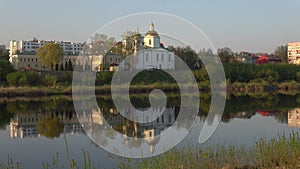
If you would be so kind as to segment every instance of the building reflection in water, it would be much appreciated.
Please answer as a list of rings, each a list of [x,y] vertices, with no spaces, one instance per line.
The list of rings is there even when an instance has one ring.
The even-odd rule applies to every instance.
[[[153,153],[155,149],[155,145],[158,143],[160,134],[174,123],[176,119],[175,107],[161,108],[163,107],[154,107],[150,108],[150,112],[161,112],[164,108],[164,112],[154,121],[147,123],[137,123],[129,120],[124,117],[114,108],[100,108],[89,110],[85,110],[81,115],[77,115],[73,112],[63,112],[65,111],[57,112],[38,113],[24,114],[16,114],[10,121],[10,137],[13,138],[39,137],[41,136],[38,132],[38,125],[43,116],[56,117],[63,123],[63,133],[78,134],[85,134],[82,127],[85,126],[85,129],[88,129],[87,133],[93,136],[92,138],[98,138],[101,144],[107,144],[108,139],[114,139],[113,132],[108,132],[107,127],[105,123],[109,124],[112,130],[115,130],[123,135],[123,143],[128,147],[140,147],[142,144],[141,140],[136,138],[142,138],[149,146],[149,150]],[[134,114],[133,110],[129,109],[121,109],[126,113]],[[137,108],[138,111],[143,111],[149,108]],[[149,113],[149,115],[145,115],[145,119],[149,119],[152,113]],[[135,138],[135,142],[130,142],[130,137]]]
[[[22,114],[16,114],[10,121],[10,137],[13,138],[35,137],[40,137],[40,135],[37,128],[38,124],[44,115],[51,117],[57,116],[59,120],[64,124],[63,133],[78,134],[84,133],[83,132],[82,128],[76,116],[77,115],[73,113],[61,112],[48,112],[46,113],[42,113]]]
[[[154,153],[155,146],[158,142],[160,137],[159,136],[163,131],[169,127],[174,123],[176,118],[175,113],[175,107],[168,107],[170,108],[165,108],[164,112],[155,120],[149,123],[141,123],[133,122],[127,119],[114,109],[94,109],[90,111],[85,111],[78,117],[80,122],[85,126],[86,132],[90,134],[95,141],[103,145],[106,145],[108,141],[107,139],[114,139],[115,135],[109,135],[115,133],[110,131],[104,123],[106,122],[111,128],[111,130],[115,130],[123,135],[123,143],[128,147],[140,147],[142,144],[141,140],[137,138],[144,138],[144,140],[149,146],[150,152]],[[149,112],[158,112],[162,111],[163,107],[152,107]],[[122,109],[125,113],[134,114],[133,110],[129,109]],[[152,113],[148,115],[145,115],[144,119],[148,119]],[[136,109],[142,111],[147,108],[138,108]],[[130,142],[130,137],[133,138],[134,142]]]
[[[288,111],[288,125],[292,127],[296,127],[300,128],[300,108],[295,108],[295,109]]]

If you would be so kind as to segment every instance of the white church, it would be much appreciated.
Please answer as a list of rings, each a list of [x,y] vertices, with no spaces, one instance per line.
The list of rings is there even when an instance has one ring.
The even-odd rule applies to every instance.
[[[137,31],[133,37],[133,41],[129,42],[129,39],[127,35],[124,38],[122,43],[125,48],[130,43],[132,43],[134,50],[134,52],[132,57],[134,58],[130,65],[131,69],[139,70],[144,69],[153,69],[170,70],[174,70],[175,68],[175,61],[174,52],[169,51],[168,49],[163,47],[163,45],[161,45],[160,38],[159,34],[154,30],[154,26],[153,21],[150,25],[150,30],[146,33],[144,37],[140,34],[138,29]]]

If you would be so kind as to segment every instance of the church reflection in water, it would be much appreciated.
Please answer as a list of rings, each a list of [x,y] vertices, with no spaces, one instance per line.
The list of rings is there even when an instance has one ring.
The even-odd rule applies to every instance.
[[[78,117],[80,122],[84,125],[87,133],[91,134],[92,138],[98,143],[102,145],[106,145],[109,139],[114,139],[116,136],[113,130],[118,132],[122,134],[123,138],[123,144],[130,148],[134,147],[137,148],[141,146],[144,141],[149,145],[149,148],[152,153],[154,152],[155,146],[158,143],[160,134],[174,123],[176,119],[176,107],[171,107],[165,108],[164,111],[162,107],[154,107],[147,111],[154,113],[163,111],[163,112],[158,118],[151,122],[147,123],[139,123],[131,121],[127,119],[123,116],[115,109],[95,109],[89,112],[85,111]],[[127,109],[121,109],[122,113],[126,113],[133,114],[135,110]],[[145,115],[144,119],[149,119],[152,113],[149,113],[149,115]],[[141,111],[145,110],[145,108],[140,108],[137,110]],[[137,138],[143,138],[143,141],[142,140]],[[136,138],[134,139],[128,139],[130,138]]]
[[[115,132],[109,132],[113,130],[122,134],[123,138],[123,144],[128,147],[133,147],[137,148],[141,146],[144,141],[149,145],[150,152],[154,152],[156,143],[158,143],[160,134],[174,123],[176,119],[176,112],[178,112],[178,107],[168,107],[164,109],[160,107],[155,107],[148,110],[150,112],[163,112],[158,118],[151,122],[147,123],[139,123],[131,121],[122,116],[115,108],[100,108],[89,110],[83,110],[82,114],[77,115],[72,111],[53,111],[42,113],[43,112],[26,114],[27,113],[20,114],[16,113],[14,117],[10,121],[10,137],[13,138],[40,137],[43,135],[47,137],[47,133],[41,133],[41,126],[46,126],[46,132],[61,132],[53,135],[59,137],[63,133],[74,135],[77,134],[83,134],[87,133],[93,136],[91,138],[97,138],[96,142],[105,145],[110,139],[114,139],[116,137]],[[54,123],[55,117],[62,126],[61,130],[56,128],[58,124]],[[133,113],[134,110],[126,109],[122,109],[123,113]],[[145,110],[147,108],[137,108],[141,111]],[[151,118],[146,115],[145,114],[145,119]],[[46,122],[44,117],[49,117]],[[106,128],[110,125],[110,130]],[[133,142],[131,138],[135,138]],[[40,124],[45,122],[46,124]],[[144,138],[142,139],[136,139],[138,138]]]

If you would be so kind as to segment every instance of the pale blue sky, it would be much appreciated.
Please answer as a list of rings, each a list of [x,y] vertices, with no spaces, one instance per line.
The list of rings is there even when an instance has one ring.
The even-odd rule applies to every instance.
[[[140,1],[136,0],[124,1],[115,0],[111,1],[88,0],[86,1],[54,0],[50,1],[34,0],[26,0],[22,1],[14,0],[1,0],[0,11],[1,20],[0,39],[0,43],[7,45],[10,40],[15,39],[17,40],[22,39],[27,40],[36,37],[47,40],[84,41],[100,27],[112,20],[126,15],[138,12],[165,12],[185,18],[200,28],[209,38],[217,48],[226,46],[231,48],[235,51],[268,52],[272,52],[277,46],[285,44],[290,41],[300,41],[300,1],[296,0],[225,0],[210,0],[178,1],[174,0]]]

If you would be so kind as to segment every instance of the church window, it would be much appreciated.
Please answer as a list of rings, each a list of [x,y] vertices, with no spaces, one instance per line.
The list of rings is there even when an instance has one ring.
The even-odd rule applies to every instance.
[[[157,61],[159,61],[159,54],[157,54]]]
[[[146,61],[150,60],[149,59],[148,57],[149,57],[147,52],[146,54]]]
[[[151,39],[149,39],[149,45],[151,45]]]

